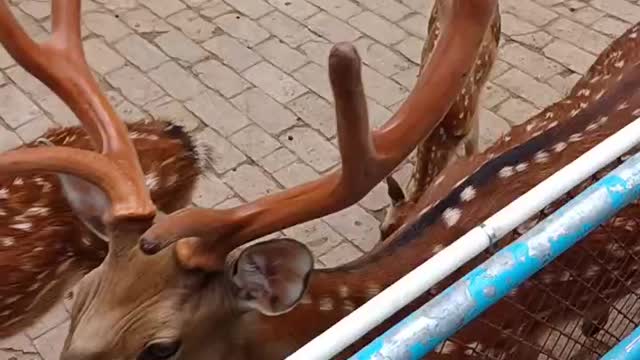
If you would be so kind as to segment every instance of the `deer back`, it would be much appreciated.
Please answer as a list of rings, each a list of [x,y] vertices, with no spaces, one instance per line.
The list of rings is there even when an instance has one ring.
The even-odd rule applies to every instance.
[[[0,279],[0,337],[11,335],[32,323],[62,298],[64,293],[84,275],[98,266],[104,260],[108,250],[108,240],[102,229],[91,229],[74,214],[62,191],[59,180],[56,176],[44,173],[30,176],[0,176],[0,271],[3,275]],[[198,146],[180,127],[165,120],[137,121],[128,125],[129,134],[136,150],[153,200],[161,211],[169,213],[188,205],[198,177],[202,171],[207,159],[206,147]],[[50,130],[41,137],[56,145],[88,150],[95,150],[87,133],[80,126]],[[37,147],[34,142],[23,147]]]

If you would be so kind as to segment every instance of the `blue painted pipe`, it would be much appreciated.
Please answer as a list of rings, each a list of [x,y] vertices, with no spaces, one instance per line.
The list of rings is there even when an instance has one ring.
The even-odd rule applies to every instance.
[[[511,244],[501,250],[481,265],[470,272],[436,297],[404,319],[350,358],[354,360],[416,360],[420,359],[511,291],[537,272],[623,208],[640,197],[640,153],[629,159],[606,176],[583,192]]]
[[[600,360],[627,360],[640,359],[640,326],[634,330],[634,331],[621,341],[613,348],[606,354]]]

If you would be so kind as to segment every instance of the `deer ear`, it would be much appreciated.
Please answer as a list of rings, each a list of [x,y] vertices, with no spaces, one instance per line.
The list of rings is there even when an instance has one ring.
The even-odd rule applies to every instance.
[[[287,312],[293,308],[302,297],[307,287],[308,279],[314,264],[313,257],[309,249],[303,244],[292,239],[283,238],[254,243],[234,251],[227,257],[226,268],[227,278],[231,281],[235,297],[238,301],[240,306],[257,310],[266,315],[272,316]]]
[[[63,192],[70,206],[75,214],[94,234],[103,239],[107,240],[105,223],[103,221],[103,216],[109,209],[111,205],[109,200],[105,193],[98,187],[87,181],[75,176],[63,174],[58,174]]]
[[[396,206],[405,201],[406,199],[404,192],[402,188],[396,180],[391,175],[386,178],[386,182],[388,190],[388,194],[391,199],[392,205]]]

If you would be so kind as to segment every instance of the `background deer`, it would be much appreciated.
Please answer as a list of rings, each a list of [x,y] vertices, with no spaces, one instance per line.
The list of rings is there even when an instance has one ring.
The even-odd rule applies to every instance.
[[[501,32],[501,22],[499,5],[497,7],[491,27],[483,39],[479,54],[464,87],[447,113],[441,125],[435,130],[435,134],[427,139],[418,146],[416,156],[416,163],[410,178],[407,195],[392,175],[386,179],[391,205],[388,209],[385,218],[380,226],[381,239],[385,239],[402,225],[408,216],[413,212],[417,201],[444,168],[456,158],[456,148],[463,144],[462,154],[468,157],[477,151],[478,135],[478,109],[479,99],[496,59]],[[427,29],[428,36],[422,51],[421,65],[423,69],[433,51],[435,45],[439,38],[442,25],[438,15],[443,5],[443,1],[437,1],[433,6]]]
[[[101,214],[95,213],[94,205],[101,198],[94,198],[91,187],[85,187],[70,178],[61,178],[45,173],[30,174],[23,176],[7,171],[7,164],[3,162],[0,178],[0,273],[0,338],[13,334],[31,324],[61,299],[65,291],[85,274],[99,265],[107,254],[109,240],[102,225]],[[82,116],[89,131],[76,127],[51,130],[42,136],[46,143],[61,147],[95,151],[102,142],[98,134],[124,130],[119,126],[87,124],[99,117],[115,117],[90,76],[75,32],[79,24],[71,12],[68,19],[61,18],[60,11],[74,9],[77,5],[59,6],[55,33],[51,42],[40,45],[31,42],[13,22],[5,1],[0,6],[0,41],[24,62],[21,51],[31,51],[38,63],[28,69],[45,80],[55,90],[66,95],[66,101],[77,114]],[[134,149],[132,161],[138,162],[144,175],[144,183],[151,193],[151,198],[162,212],[172,212],[189,204],[196,181],[202,170],[206,159],[206,147],[197,146],[182,128],[164,120],[148,120],[126,125]],[[42,140],[22,147],[16,151],[48,151],[38,147]],[[55,57],[53,68],[49,68],[43,63],[52,53]],[[64,77],[73,71],[76,84],[68,83]],[[53,46],[62,42],[67,46],[61,50],[55,50]],[[79,84],[86,94],[71,87]],[[68,22],[62,29],[60,22]],[[72,71],[68,66],[79,66]],[[115,149],[119,154],[123,149]]]
[[[310,252],[299,243],[287,238],[255,243],[246,243],[257,236],[335,210],[353,199],[343,194],[361,193],[363,187],[383,178],[390,168],[378,152],[392,151],[394,126],[386,126],[371,136],[366,130],[366,109],[359,73],[359,61],[353,49],[343,44],[335,47],[330,58],[330,77],[336,98],[343,163],[341,170],[316,181],[229,211],[194,209],[179,211],[151,227],[144,235],[141,248],[155,256],[146,256],[131,246],[124,254],[110,251],[113,263],[107,261],[79,283],[70,332],[63,354],[64,359],[124,357],[203,359],[208,358],[281,359],[524,192],[640,115],[640,58],[638,34],[640,25],[633,26],[600,55],[593,67],[564,100],[554,104],[510,132],[488,150],[447,167],[419,201],[414,214],[375,251],[351,263],[331,269],[313,270]],[[433,358],[470,358],[480,353],[499,358],[532,359],[545,350],[536,342],[548,329],[545,324],[562,322],[569,318],[585,314],[592,302],[586,289],[614,273],[619,283],[634,279],[635,263],[619,259],[609,263],[614,269],[603,267],[600,256],[578,261],[585,254],[603,254],[614,259],[618,253],[610,238],[635,252],[636,228],[628,227],[628,219],[637,218],[638,207],[636,203],[611,220],[608,231],[601,228],[478,319],[455,335]],[[453,29],[473,28],[463,35],[478,48],[490,22],[496,3],[467,1],[444,3],[442,37],[414,92],[396,115],[399,123],[416,125],[410,111],[433,100],[446,101],[446,97],[414,101],[422,85],[463,65],[450,62],[434,73],[446,47],[452,60],[465,58],[456,51],[471,51],[470,43],[457,42]],[[350,353],[431,296],[426,294],[345,352]],[[482,255],[443,281],[438,288],[448,285],[482,261]],[[597,288],[605,296],[623,296],[611,282]],[[590,180],[547,209],[547,214],[589,184]],[[502,247],[528,228],[524,226],[498,243]],[[535,284],[544,284],[549,293],[542,293]],[[563,304],[569,304],[578,311],[569,313]],[[533,305],[531,298],[544,300]],[[450,109],[443,106],[441,115]]]

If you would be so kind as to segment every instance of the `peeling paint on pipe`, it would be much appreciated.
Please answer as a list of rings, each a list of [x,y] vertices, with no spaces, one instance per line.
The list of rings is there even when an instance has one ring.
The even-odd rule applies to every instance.
[[[620,210],[640,197],[640,154],[636,154],[624,163],[576,197],[525,234],[472,271],[368,345],[350,359],[355,360],[416,360],[420,359],[465,325],[480,315],[484,311],[614,215]]]
[[[634,331],[621,341],[613,348],[606,354],[600,360],[627,360],[640,359],[640,326],[634,330]]]

